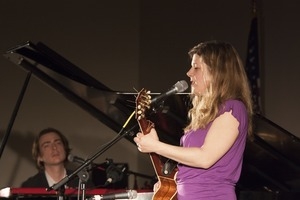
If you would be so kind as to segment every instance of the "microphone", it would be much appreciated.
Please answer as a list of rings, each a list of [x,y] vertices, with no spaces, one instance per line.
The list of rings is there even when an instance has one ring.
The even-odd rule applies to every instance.
[[[105,183],[104,182],[104,186],[106,186],[110,184],[115,183],[122,180],[123,176],[123,174],[126,170],[127,168],[124,164],[121,168],[116,166],[114,163],[111,163],[107,169],[106,170],[107,175],[107,179]]]
[[[94,197],[90,199],[92,200],[100,200],[117,199],[133,199],[137,198],[137,191],[135,190],[127,190],[127,192],[119,193],[110,194],[98,195],[94,195]]]
[[[85,163],[85,159],[84,159],[80,157],[75,156],[71,154],[69,154],[68,157],[68,161],[71,162],[75,162],[81,164]]]
[[[152,99],[151,100],[152,105],[154,103],[155,103],[159,102],[161,99],[176,93],[185,91],[188,87],[188,85],[186,81],[184,80],[180,80],[182,81],[179,81],[174,85],[166,92]]]

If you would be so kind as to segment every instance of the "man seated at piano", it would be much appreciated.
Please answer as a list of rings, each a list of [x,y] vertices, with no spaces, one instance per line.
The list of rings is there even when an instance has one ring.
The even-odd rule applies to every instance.
[[[71,150],[69,143],[66,137],[58,130],[54,128],[46,128],[41,131],[35,139],[33,143],[32,150],[32,155],[35,161],[38,172],[34,175],[30,177],[25,181],[21,185],[21,187],[42,188],[44,187],[47,188],[52,186],[68,175],[69,175],[73,172],[65,167],[68,161],[68,156]],[[79,187],[79,178],[76,176],[67,183],[66,182],[65,188],[74,188]],[[88,181],[86,187],[93,187],[92,181]]]

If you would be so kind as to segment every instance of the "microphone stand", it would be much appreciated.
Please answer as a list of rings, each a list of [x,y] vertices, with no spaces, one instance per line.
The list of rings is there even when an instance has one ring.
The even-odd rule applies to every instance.
[[[48,191],[55,190],[57,191],[67,183],[71,180],[77,175],[80,177],[79,175],[82,170],[88,168],[86,167],[92,163],[92,161],[93,161],[107,150],[116,143],[129,133],[133,131],[137,126],[137,124],[132,127],[128,130],[124,132],[123,131],[126,125],[131,118],[135,112],[133,112],[125,124],[119,132],[117,137],[115,137],[112,141],[108,143],[101,149],[88,159],[81,165],[72,173],[69,175],[68,175],[60,181],[52,186],[47,188],[46,190]],[[85,184],[84,184],[82,189],[83,193],[84,195],[85,193]]]
[[[86,200],[85,197],[86,184],[89,178],[89,173],[87,172],[87,168],[85,168],[85,169],[78,173],[78,175],[80,179],[80,191],[82,191],[82,200]]]
[[[18,111],[22,102],[27,88],[31,77],[32,72],[28,72],[25,80],[21,91],[14,109],[10,120],[9,123],[7,130],[1,142],[0,147],[0,159],[1,159],[4,149],[8,140],[9,136],[11,132],[12,127],[16,118]]]
[[[58,196],[57,194],[57,200],[64,200],[65,198],[64,194],[65,192],[65,187],[64,186],[60,186],[62,187],[58,188],[57,192]]]

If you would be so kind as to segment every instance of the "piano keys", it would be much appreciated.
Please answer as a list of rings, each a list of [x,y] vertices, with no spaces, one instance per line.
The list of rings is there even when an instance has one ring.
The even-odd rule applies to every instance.
[[[13,188],[7,187],[0,190],[0,199],[44,199],[42,200],[49,199],[58,199],[59,194],[56,190],[49,191],[45,190],[48,188]],[[123,196],[128,193],[128,196],[134,196],[139,200],[152,200],[153,192],[149,190],[140,190],[136,191],[134,190],[116,189],[98,188],[96,189],[85,189],[85,195],[86,199],[91,199],[89,200],[97,199],[101,199],[103,195],[108,195]],[[77,197],[82,195],[82,191],[74,188],[65,189],[63,196],[67,199],[78,199]],[[137,195],[133,194],[136,193]],[[134,198],[129,198],[132,199]]]

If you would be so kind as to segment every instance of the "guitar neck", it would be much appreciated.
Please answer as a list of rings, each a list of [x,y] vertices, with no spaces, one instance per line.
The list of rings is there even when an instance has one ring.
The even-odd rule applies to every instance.
[[[175,200],[177,191],[176,188],[176,183],[174,179],[177,171],[173,169],[176,167],[170,168],[169,165],[171,163],[164,162],[163,157],[155,153],[149,153],[155,172],[160,183],[160,187],[154,194],[152,200]],[[151,99],[148,94],[147,90],[143,89],[139,93],[136,100],[136,118],[140,127],[140,129],[144,135],[149,134],[152,128],[154,128],[154,124],[150,121],[145,118],[145,111],[150,107]]]

